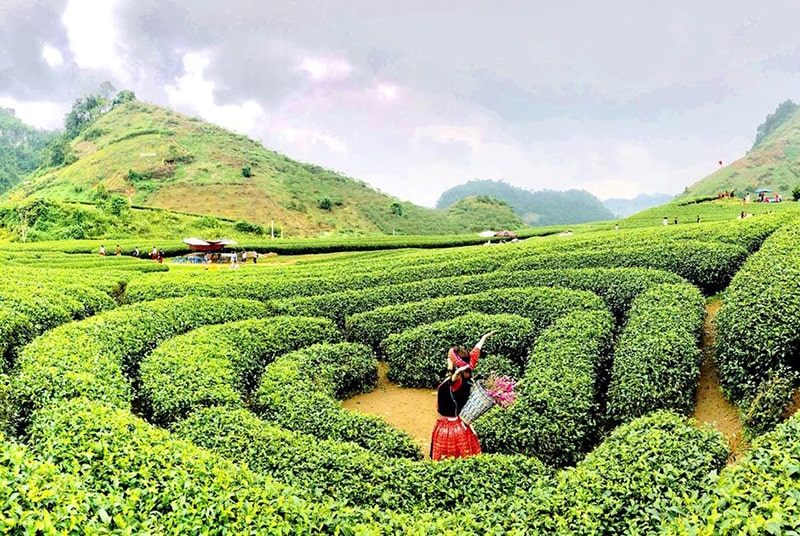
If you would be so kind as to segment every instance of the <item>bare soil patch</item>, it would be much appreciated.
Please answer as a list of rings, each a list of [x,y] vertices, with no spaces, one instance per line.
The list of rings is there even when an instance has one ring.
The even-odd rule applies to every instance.
[[[381,416],[396,427],[408,432],[419,446],[425,457],[429,457],[432,430],[438,417],[436,406],[436,391],[431,389],[403,388],[387,380],[386,375],[388,368],[387,363],[379,363],[379,380],[376,389],[371,392],[348,399],[343,402],[343,407],[352,411]]]
[[[736,406],[726,399],[721,391],[718,371],[714,361],[714,351],[715,329],[714,320],[721,305],[719,299],[708,303],[706,307],[706,316],[701,346],[704,362],[702,366],[696,396],[696,403],[694,417],[701,424],[709,424],[722,433],[728,441],[732,456],[732,461],[736,460],[744,448],[743,430]]]

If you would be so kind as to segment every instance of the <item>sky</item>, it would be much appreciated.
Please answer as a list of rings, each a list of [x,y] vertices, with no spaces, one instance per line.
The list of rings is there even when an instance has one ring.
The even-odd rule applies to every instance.
[[[786,98],[800,102],[800,3],[796,0],[730,1],[542,0],[338,0],[0,0],[0,106],[14,109],[19,118],[39,128],[59,128],[76,97],[98,92],[102,82],[134,91],[139,99],[202,118],[251,137],[292,158],[337,171],[400,199],[432,208],[443,191],[474,179],[500,180],[527,190],[582,188],[600,198],[631,198],[644,193],[674,194],[744,154],[752,145],[757,127]]]

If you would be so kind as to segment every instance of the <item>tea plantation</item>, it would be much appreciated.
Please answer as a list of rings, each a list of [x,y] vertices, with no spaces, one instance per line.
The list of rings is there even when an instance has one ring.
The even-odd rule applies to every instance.
[[[291,264],[263,261],[234,269],[77,253],[71,244],[0,248],[0,417],[4,429],[0,436],[0,532],[20,534],[625,534],[797,534],[800,530],[800,416],[787,417],[788,401],[800,383],[800,212],[784,210],[741,220],[534,236],[514,243],[432,248],[428,245],[320,257]],[[442,375],[447,348],[471,343],[488,330],[495,330],[476,373],[500,372],[519,379],[517,402],[509,409],[494,408],[474,424],[485,454],[468,459],[428,461],[410,435],[380,418],[346,411],[340,401],[376,388],[379,360],[389,364],[388,378],[401,386],[434,388]],[[751,443],[740,459],[732,461],[725,436],[693,421],[706,298],[720,296],[716,356],[723,392],[740,407]]]

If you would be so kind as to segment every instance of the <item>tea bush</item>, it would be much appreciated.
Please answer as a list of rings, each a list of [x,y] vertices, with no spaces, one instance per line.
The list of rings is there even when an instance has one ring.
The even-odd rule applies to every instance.
[[[463,346],[469,349],[473,343],[477,342],[481,335],[491,330],[497,331],[484,348],[485,354],[503,357],[523,368],[536,335],[536,330],[531,320],[512,314],[489,315],[478,313],[469,313],[460,317],[417,327],[388,337],[384,340],[382,349],[389,367],[387,377],[400,385],[411,387],[436,387],[444,376],[446,365],[447,353],[450,347]]]
[[[608,366],[607,360],[611,351],[613,319],[607,311],[574,311],[557,320],[539,336],[531,351],[524,377],[517,387],[518,397],[512,406],[504,409],[496,407],[474,424],[484,451],[489,452],[517,453],[535,457],[551,465],[562,466],[574,464],[593,446],[599,435],[597,418],[598,377],[601,370]]]
[[[205,326],[167,341],[144,358],[141,365],[140,398],[143,414],[148,420],[163,426],[182,418],[190,411],[198,407],[214,405],[242,405],[242,400],[257,386],[262,370],[277,357],[311,344],[322,342],[333,342],[341,338],[332,323],[324,319],[299,317],[273,317],[264,319],[253,319],[219,325]]]
[[[700,372],[701,354],[698,344],[705,314],[703,297],[696,287],[686,284],[676,285],[659,285],[639,295],[632,305],[627,323],[619,339],[615,353],[608,390],[607,413],[613,423],[624,422],[657,409],[669,409],[688,415],[694,409],[696,387]]]
[[[419,459],[422,454],[407,432],[397,430],[380,417],[353,413],[343,409],[334,397],[343,393],[364,392],[377,384],[377,364],[367,346],[350,343],[313,345],[277,358],[265,368],[253,400],[254,411],[265,420],[288,430],[302,431],[322,439],[354,442],[372,451],[386,456]],[[361,377],[352,378],[342,372],[349,368],[348,363],[362,364],[351,369],[363,372]]]

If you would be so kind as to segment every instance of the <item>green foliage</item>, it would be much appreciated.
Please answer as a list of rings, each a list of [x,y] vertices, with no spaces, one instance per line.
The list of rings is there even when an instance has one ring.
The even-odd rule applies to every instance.
[[[263,226],[259,224],[254,224],[247,221],[241,220],[234,223],[234,229],[239,232],[253,234],[258,235],[262,235],[266,233]]]
[[[671,520],[664,532],[668,534],[791,534],[797,532],[800,515],[800,489],[797,485],[798,468],[800,464],[800,416],[796,415],[771,432],[755,440],[751,448],[739,462],[722,470],[717,478],[712,478],[704,488],[683,496],[669,511]]]
[[[800,201],[800,184],[792,189],[791,196],[792,194],[792,198],[795,202]]]
[[[790,99],[788,99],[777,106],[775,111],[767,116],[764,122],[758,126],[754,143],[752,149],[757,148],[763,141],[766,138],[779,127],[791,118],[799,107],[799,106]]]
[[[792,400],[793,395],[800,382],[800,372],[786,368],[770,372],[766,380],[762,382],[752,400],[745,401],[742,405],[742,422],[747,436],[751,439],[770,431],[783,420],[785,413]]]
[[[524,366],[537,332],[536,328],[530,320],[514,314],[493,314],[469,313],[453,319],[430,323],[387,337],[382,344],[382,350],[389,365],[388,378],[402,386],[435,388],[446,373],[446,358],[449,348],[456,346],[470,347],[483,333],[494,329],[497,333],[485,349],[487,355],[501,356],[520,367]]]
[[[55,133],[38,130],[28,126],[16,117],[14,110],[0,107],[0,195],[20,182],[24,176],[32,172],[40,166],[45,158],[45,147],[55,138]]]
[[[140,371],[140,396],[143,415],[150,421],[163,426],[185,417],[192,410],[202,406],[223,405],[239,406],[244,397],[248,397],[257,385],[264,367],[281,355],[315,343],[335,341],[340,338],[333,325],[328,320],[297,317],[275,317],[264,319],[229,322],[220,326],[207,326],[167,341],[143,359]]]
[[[800,266],[796,251],[800,233],[796,225],[787,225],[776,232],[765,241],[761,249],[750,257],[732,281],[724,296],[723,304],[717,316],[716,358],[719,367],[721,384],[735,403],[754,397],[760,386],[772,373],[787,367],[797,370],[797,356],[800,352],[800,332],[796,329],[800,322]]]
[[[242,176],[246,178],[250,178],[252,176],[252,172],[250,167],[243,167],[241,170]]]
[[[377,363],[366,346],[349,343],[316,345],[279,357],[265,368],[253,402],[256,413],[269,422],[286,429],[305,432],[321,439],[354,442],[369,450],[386,456],[420,459],[421,453],[408,433],[395,429],[380,417],[353,413],[343,409],[334,397],[364,392],[377,385]]]
[[[518,398],[512,406],[506,409],[494,408],[474,424],[485,452],[517,453],[538,458],[548,464],[559,466],[572,465],[591,449],[599,436],[597,417],[601,374],[608,365],[612,339],[613,318],[606,310],[585,311],[576,310],[557,320],[536,339],[526,366],[524,376],[518,387]],[[477,373],[486,369],[480,362]]]
[[[676,285],[659,285],[640,294],[632,304],[627,323],[619,339],[614,356],[608,393],[607,412],[610,419],[615,423],[625,422],[658,409],[667,409],[689,415],[694,408],[696,387],[701,365],[698,344],[705,314],[703,297],[697,288],[686,284]]]
[[[343,501],[350,506],[375,507],[385,510],[408,512],[451,510],[465,503],[491,500],[498,496],[552,485],[549,470],[535,459],[521,456],[488,455],[463,459],[451,459],[437,463],[385,458],[352,444],[318,439],[309,435],[285,430],[268,424],[244,410],[209,408],[194,413],[174,429],[177,435],[238,462],[289,485],[316,490],[324,496]],[[474,488],[454,486],[444,494],[439,483],[456,481],[465,476],[483,484]]]

